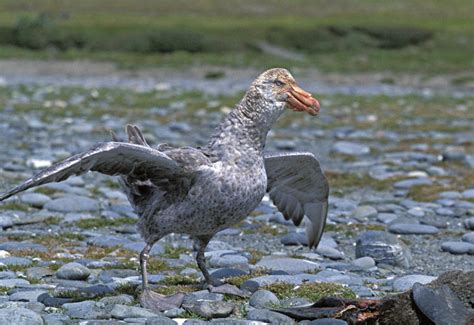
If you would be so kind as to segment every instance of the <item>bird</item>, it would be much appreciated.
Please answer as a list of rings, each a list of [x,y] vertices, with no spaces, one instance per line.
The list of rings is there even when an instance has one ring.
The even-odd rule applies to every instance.
[[[204,256],[207,245],[216,233],[234,225],[247,217],[259,204],[266,193],[286,219],[298,226],[304,221],[309,247],[316,247],[321,239],[327,216],[329,185],[317,159],[311,152],[276,153],[264,151],[267,135],[275,121],[286,111],[305,112],[312,116],[318,116],[321,104],[312,95],[299,87],[290,72],[283,68],[274,68],[263,72],[254,80],[240,102],[226,115],[210,137],[208,143],[201,147],[177,147],[167,144],[149,145],[139,128],[134,125],[127,125],[128,142],[122,142],[112,133],[112,141],[98,143],[87,150],[52,165],[0,196],[2,201],[18,193],[43,184],[62,181],[73,175],[79,175],[92,171],[118,177],[123,189],[138,216],[137,229],[146,243],[139,257],[142,282],[142,293],[140,300],[145,307],[162,310],[183,298],[175,296],[166,297],[150,290],[147,275],[147,263],[152,245],[170,233],[188,234],[197,244],[196,262],[208,286],[218,286],[222,283],[210,275],[207,269]]]

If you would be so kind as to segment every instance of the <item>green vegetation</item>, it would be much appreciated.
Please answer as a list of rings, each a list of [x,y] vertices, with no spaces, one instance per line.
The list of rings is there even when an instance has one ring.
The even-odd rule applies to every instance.
[[[178,256],[181,254],[187,254],[191,252],[186,248],[184,247],[172,247],[171,245],[167,245],[164,247],[165,251],[161,256],[165,258],[172,258],[176,259],[180,257]]]
[[[0,4],[0,56],[6,58],[43,58],[113,60],[122,66],[133,67],[147,65],[180,67],[197,64],[265,67],[279,65],[294,67],[314,66],[325,71],[379,71],[458,72],[474,67],[473,57],[474,45],[469,41],[474,35],[471,27],[473,6],[472,1],[458,0],[452,2],[428,1],[338,1],[334,2],[301,0],[283,2],[272,0],[259,2],[258,7],[251,0],[237,1],[199,0],[191,3],[168,0],[153,2],[140,2],[125,0],[119,2],[86,0],[79,3],[69,0],[59,2],[49,1],[4,0]],[[290,55],[278,56],[267,50],[262,44],[270,44],[288,50]],[[292,50],[300,54],[291,56]]]
[[[119,217],[121,218],[111,219],[99,218],[85,219],[79,220],[75,222],[75,226],[85,229],[99,228],[117,226],[125,224],[135,224],[138,220],[126,217]]]
[[[273,292],[280,299],[299,297],[305,298],[313,302],[315,302],[321,298],[329,296],[341,298],[356,298],[355,293],[349,288],[340,284],[332,283],[305,283],[296,286],[292,284],[279,282],[265,286],[262,288]]]
[[[14,201],[10,201],[12,202],[6,202],[1,204],[0,206],[0,210],[12,210],[23,211],[27,211],[31,208],[28,205]]]

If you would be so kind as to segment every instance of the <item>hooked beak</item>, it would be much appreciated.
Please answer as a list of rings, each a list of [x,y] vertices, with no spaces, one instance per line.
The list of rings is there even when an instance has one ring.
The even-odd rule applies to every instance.
[[[289,87],[287,92],[288,96],[287,99],[287,103],[293,111],[304,111],[308,113],[313,116],[317,116],[320,110],[320,105],[317,99],[313,98],[311,94],[305,91],[299,87],[295,85]]]

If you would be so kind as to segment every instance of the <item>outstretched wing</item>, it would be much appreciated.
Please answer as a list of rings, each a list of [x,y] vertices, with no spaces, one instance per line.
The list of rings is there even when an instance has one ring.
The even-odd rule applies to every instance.
[[[36,186],[48,183],[62,181],[73,175],[80,175],[90,171],[96,171],[108,175],[116,175],[131,176],[138,180],[149,181],[154,184],[159,184],[163,179],[178,178],[183,178],[189,175],[190,172],[185,170],[172,159],[165,154],[155,149],[141,145],[118,142],[105,142],[94,146],[90,149],[82,153],[70,157],[42,171],[18,186],[0,196],[0,201],[20,192]]]
[[[305,224],[309,247],[317,246],[321,238],[326,221],[328,209],[328,202],[329,186],[327,180],[320,167],[319,162],[313,154],[309,153],[265,153],[264,160],[268,181],[267,190],[272,201],[287,220],[292,220],[295,225],[299,225],[306,215]]]

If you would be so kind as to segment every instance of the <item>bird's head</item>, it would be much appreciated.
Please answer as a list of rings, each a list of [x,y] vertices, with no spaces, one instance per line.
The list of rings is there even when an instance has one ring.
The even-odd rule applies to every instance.
[[[275,68],[263,72],[252,84],[253,87],[265,101],[276,104],[276,109],[287,108],[299,112],[306,112],[311,115],[315,116],[318,115],[320,108],[319,102],[309,93],[300,88],[293,77],[288,70],[281,68]]]

